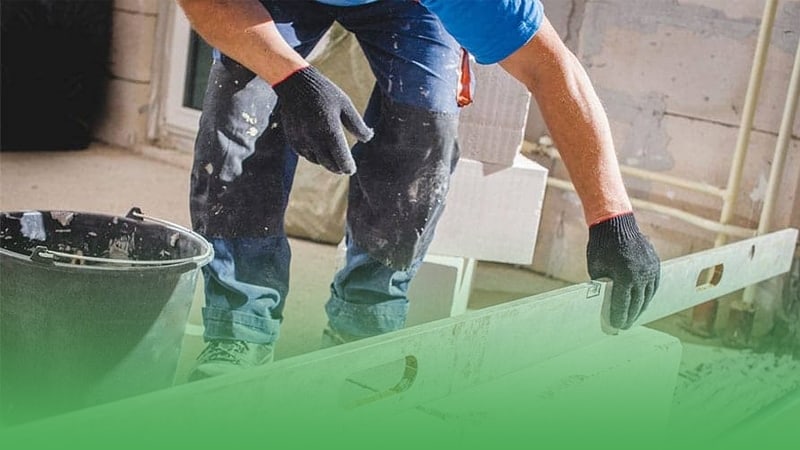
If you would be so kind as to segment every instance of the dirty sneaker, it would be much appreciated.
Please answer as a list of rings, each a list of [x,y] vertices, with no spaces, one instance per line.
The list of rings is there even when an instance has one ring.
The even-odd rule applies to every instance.
[[[273,344],[255,344],[237,340],[211,340],[197,358],[197,364],[188,377],[188,382],[236,372],[240,370],[258,366],[273,361]]]

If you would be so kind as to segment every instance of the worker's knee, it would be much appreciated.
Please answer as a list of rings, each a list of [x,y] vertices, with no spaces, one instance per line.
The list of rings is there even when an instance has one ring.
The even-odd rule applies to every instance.
[[[357,145],[354,153],[359,171],[351,178],[348,212],[348,220],[355,242],[374,258],[394,268],[406,268],[425,253],[431,240],[436,223],[443,210],[450,177],[459,155],[456,139],[457,129],[457,114],[436,113],[404,105],[385,103],[375,130],[375,137],[367,143]]]

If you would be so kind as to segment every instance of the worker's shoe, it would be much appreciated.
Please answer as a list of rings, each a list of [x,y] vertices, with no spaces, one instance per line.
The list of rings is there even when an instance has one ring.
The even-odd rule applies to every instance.
[[[274,354],[274,348],[272,344],[254,344],[239,340],[211,340],[197,358],[197,364],[188,377],[188,382],[237,372],[243,369],[251,368],[271,362]]]

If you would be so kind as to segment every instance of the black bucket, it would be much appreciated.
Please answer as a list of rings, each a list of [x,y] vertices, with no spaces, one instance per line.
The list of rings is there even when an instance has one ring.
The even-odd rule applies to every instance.
[[[209,243],[196,233],[174,224],[144,215],[135,207],[125,217],[67,211],[40,211],[0,212],[0,425],[16,424],[168,387],[174,382],[184,332],[196,287],[199,268],[211,261],[213,250]]]

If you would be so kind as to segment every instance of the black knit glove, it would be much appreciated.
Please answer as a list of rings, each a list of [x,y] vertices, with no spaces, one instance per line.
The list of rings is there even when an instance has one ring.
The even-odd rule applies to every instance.
[[[372,138],[373,132],[363,121],[350,99],[343,91],[312,66],[307,66],[272,87],[279,97],[281,112],[281,122],[288,143],[297,153],[313,163],[319,164],[334,173],[351,175],[356,172],[356,166],[348,146],[342,125],[360,141],[365,142]]]
[[[587,253],[588,271],[592,279],[610,278],[613,282],[609,321],[613,328],[629,329],[642,312],[646,309],[658,286],[660,275],[660,261],[653,247],[637,226],[633,213],[627,213],[590,226]]]

